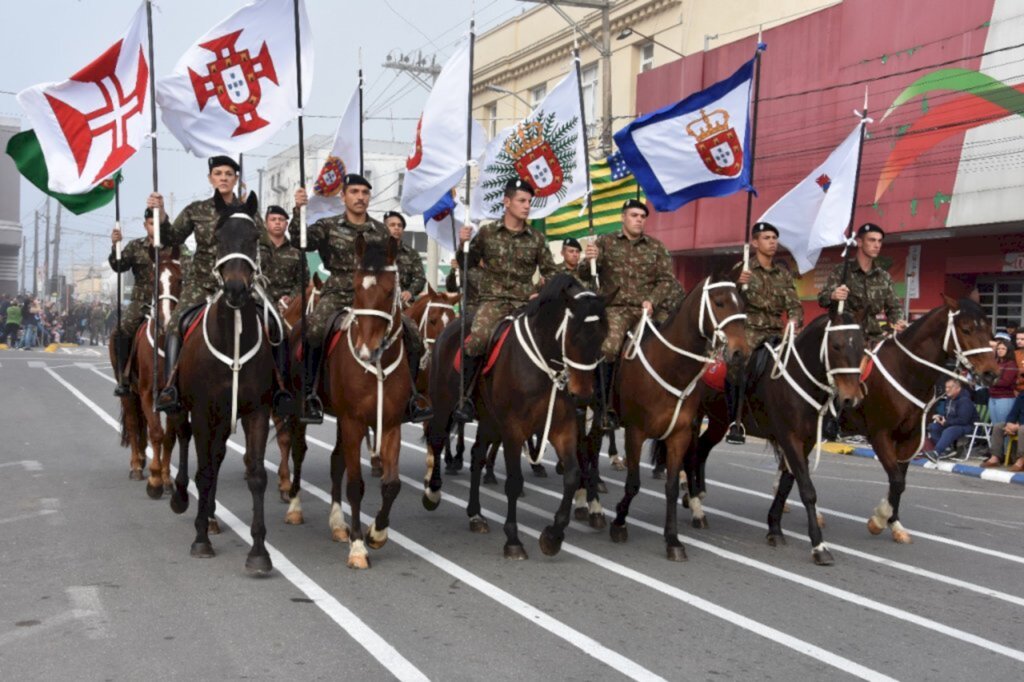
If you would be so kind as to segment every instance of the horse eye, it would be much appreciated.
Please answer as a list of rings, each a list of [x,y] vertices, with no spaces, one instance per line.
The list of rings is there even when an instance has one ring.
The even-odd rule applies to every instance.
[[[718,300],[715,304],[716,307],[719,308],[723,308],[725,307],[723,302],[719,301]]]
[[[835,351],[837,351],[841,350],[841,345],[838,343],[832,343],[831,345],[831,349]]]

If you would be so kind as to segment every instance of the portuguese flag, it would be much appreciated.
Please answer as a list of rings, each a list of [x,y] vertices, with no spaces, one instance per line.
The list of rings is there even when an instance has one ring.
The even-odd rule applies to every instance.
[[[120,182],[122,177],[120,172],[102,182],[89,191],[82,194],[62,194],[48,189],[49,176],[43,153],[36,135],[32,129],[15,134],[9,141],[5,152],[14,160],[17,168],[22,175],[41,191],[57,200],[67,209],[76,215],[80,215],[106,205],[113,200],[115,192],[115,182]]]

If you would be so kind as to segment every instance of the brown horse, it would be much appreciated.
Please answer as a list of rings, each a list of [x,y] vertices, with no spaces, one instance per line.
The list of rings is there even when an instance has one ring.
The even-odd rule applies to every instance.
[[[507,503],[505,558],[522,560],[528,557],[518,536],[516,509],[523,485],[521,454],[524,442],[533,434],[542,434],[540,442],[551,441],[563,469],[563,496],[553,521],[540,535],[540,548],[546,556],[559,552],[570,517],[571,501],[581,477],[577,454],[580,420],[577,409],[592,400],[594,392],[594,369],[600,360],[600,347],[608,331],[606,298],[586,290],[571,275],[559,274],[546,284],[541,293],[510,323],[511,328],[491,369],[483,374],[477,385],[481,408],[477,438],[472,451],[470,496],[467,511],[472,532],[489,532],[488,524],[481,514],[479,492],[481,475],[488,445],[502,442],[507,476],[505,487]],[[451,323],[438,340],[431,373],[430,394],[435,414],[427,428],[428,472],[422,503],[429,509],[435,509],[440,499],[440,455],[453,422],[452,415],[459,398],[459,373],[452,371],[452,364],[461,347],[460,325]]]
[[[153,369],[154,321],[150,314],[136,333],[126,367],[120,369],[130,377],[131,393],[121,398],[121,445],[131,449],[130,464],[130,479],[142,480],[147,438],[154,454],[146,486],[147,495],[158,500],[165,491],[170,492],[173,481],[169,470],[175,439],[179,439],[179,446],[187,451],[189,439],[187,420],[176,414],[167,419],[167,429],[162,426],[159,414],[154,411]],[[162,259],[158,279],[157,299],[161,333],[156,342],[158,348],[163,349],[164,331],[181,294],[182,272],[178,249],[168,251]],[[162,388],[164,351],[160,349],[157,361],[157,389]],[[111,364],[116,363],[115,344],[110,342]]]
[[[240,417],[245,435],[245,463],[248,486],[253,500],[252,545],[245,566],[252,575],[265,575],[273,569],[265,544],[264,497],[267,481],[264,458],[268,434],[272,394],[277,384],[269,334],[263,324],[263,301],[255,301],[254,289],[259,273],[257,269],[259,230],[253,218],[259,212],[255,196],[251,193],[245,205],[225,205],[218,194],[215,200],[220,219],[216,228],[217,251],[216,274],[223,285],[205,306],[195,331],[184,339],[177,371],[177,379],[183,408],[188,412],[195,438],[197,461],[195,481],[198,492],[195,539],[191,547],[192,557],[207,558],[215,555],[209,539],[209,520],[213,518],[218,474],[226,452],[226,443]],[[179,468],[170,507],[177,513],[183,513],[188,505],[188,458],[179,453]]]
[[[333,540],[351,542],[347,566],[363,570],[371,565],[366,547],[378,549],[386,543],[390,511],[401,486],[398,469],[401,437],[400,428],[412,387],[402,336],[400,292],[396,263],[397,241],[389,238],[386,243],[366,242],[361,236],[356,239],[356,254],[359,264],[355,274],[353,307],[344,311],[339,328],[340,333],[332,343],[333,333],[329,333],[325,345],[324,380],[318,388],[326,412],[337,417],[336,443],[331,455],[332,502],[329,520]],[[364,538],[360,517],[364,485],[360,463],[361,443],[372,426],[382,467],[382,506]],[[289,513],[301,512],[300,496],[302,465],[306,451],[305,424],[291,418],[294,466]],[[351,509],[352,527],[345,526],[341,506],[341,485],[347,475],[346,494]],[[292,331],[293,347],[298,347],[298,330]],[[293,383],[297,381],[301,367],[294,367]]]
[[[749,354],[745,333],[743,306],[734,282],[724,278],[707,277],[686,297],[678,310],[658,329],[646,314],[623,352],[619,370],[614,379],[613,400],[625,430],[624,440],[627,457],[627,476],[624,495],[616,508],[616,517],[609,530],[613,542],[626,542],[628,535],[626,519],[631,501],[640,490],[639,463],[642,445],[649,437],[665,441],[667,450],[666,513],[664,533],[668,559],[676,561],[686,560],[685,550],[678,537],[676,503],[679,492],[679,477],[683,456],[689,445],[697,403],[687,400],[704,372],[722,351],[728,364],[746,359]],[[586,446],[591,449],[599,448],[602,433],[596,419]]]

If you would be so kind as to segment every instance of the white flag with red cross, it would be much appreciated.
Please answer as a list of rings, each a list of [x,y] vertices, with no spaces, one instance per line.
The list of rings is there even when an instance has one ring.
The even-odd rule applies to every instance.
[[[248,152],[267,141],[300,113],[296,89],[299,81],[295,42],[294,0],[256,0],[227,17],[195,42],[178,61],[172,74],[157,80],[157,101],[161,108],[161,120],[187,150],[200,157]],[[298,0],[303,104],[308,100],[313,77],[313,44],[311,31],[303,0]]]
[[[138,150],[150,128],[149,80],[151,71],[149,66],[145,2],[137,11],[123,36],[89,64],[64,81],[39,84],[21,91],[17,96],[38,138],[46,163],[49,190],[66,194],[81,194],[89,191],[116,172]]]

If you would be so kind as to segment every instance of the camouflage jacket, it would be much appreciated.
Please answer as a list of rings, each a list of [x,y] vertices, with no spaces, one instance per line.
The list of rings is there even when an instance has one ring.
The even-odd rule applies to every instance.
[[[151,303],[153,295],[154,272],[153,249],[149,237],[135,239],[128,242],[122,247],[122,257],[119,262],[116,258],[116,248],[112,247],[108,260],[110,267],[116,272],[124,272],[131,271],[134,278],[134,284],[131,293],[131,300],[142,303]],[[163,248],[161,252],[161,258],[170,258],[172,253],[170,248]]]
[[[361,234],[369,241],[389,239],[390,234],[382,223],[367,216],[366,222],[359,225],[350,223],[345,213],[318,220],[307,228],[307,251],[318,251],[324,268],[331,273],[323,287],[322,294],[342,293],[350,297],[354,290],[353,278],[359,264],[357,260],[355,248],[355,239]],[[299,245],[300,231],[298,212],[294,212],[289,227],[289,236],[294,244]]]
[[[650,300],[655,309],[674,292],[675,280],[670,256],[665,246],[657,239],[646,234],[630,241],[622,231],[614,234],[604,234],[595,241],[599,249],[597,269],[602,291],[607,292],[619,288],[613,306],[640,307],[645,300]],[[592,279],[589,264],[581,260],[579,271],[580,279],[586,282]]]
[[[867,341],[877,340],[884,335],[877,315],[884,313],[890,326],[903,319],[903,310],[895,293],[893,282],[889,273],[874,264],[868,272],[863,271],[854,260],[850,265],[847,276],[847,285],[850,291],[844,310],[856,316],[865,310],[863,328]],[[844,264],[839,263],[831,271],[823,288],[818,297],[819,304],[824,308],[829,308],[831,304],[831,294],[842,282]]]
[[[570,267],[565,261],[559,264],[558,264],[560,271],[572,276],[583,286],[588,289],[592,289],[592,283],[589,281],[584,281],[580,275],[580,270],[583,268],[589,268],[589,264],[584,260],[581,259],[575,268]]]
[[[161,228],[163,244],[167,246],[182,245],[191,234],[195,236],[196,248],[192,258],[189,274],[189,281],[199,284],[202,289],[217,289],[213,271],[217,258],[215,230],[220,217],[215,208],[214,197],[193,202],[186,207],[171,224],[165,220]],[[257,215],[254,220],[261,233],[265,232],[262,218]]]
[[[397,260],[399,271],[401,291],[410,291],[414,298],[420,295],[426,287],[425,269],[419,252],[404,242],[400,242]]]
[[[475,307],[478,301],[478,296],[479,282],[483,269],[482,267],[475,267],[468,270],[469,274],[468,280],[466,284],[465,306],[467,309]],[[445,285],[446,290],[450,293],[461,293],[461,279],[458,275],[459,271],[453,268],[449,272],[446,278]],[[464,260],[462,252],[459,253],[460,260]],[[465,271],[464,267],[461,271]]]
[[[300,284],[303,278],[302,265],[302,252],[286,240],[279,246],[275,246],[268,236],[264,235],[260,241],[260,264],[263,275],[267,278],[268,283],[266,292],[271,301],[276,304],[284,296],[294,297],[300,293]]]
[[[495,300],[525,303],[537,288],[533,282],[534,273],[539,269],[542,278],[549,279],[559,272],[543,236],[528,226],[520,232],[512,232],[500,222],[492,222],[483,225],[470,244],[469,261],[473,265],[471,269],[480,268],[479,301]],[[480,267],[481,259],[485,265]]]
[[[794,280],[789,270],[775,262],[770,269],[763,268],[756,256],[750,259],[751,278],[745,290],[740,289],[745,304],[747,340],[752,349],[771,336],[781,336],[784,328],[783,314],[787,314],[788,320],[794,321],[797,330],[803,327],[803,309],[798,297]],[[733,269],[733,275],[738,277],[744,265],[740,261]]]

